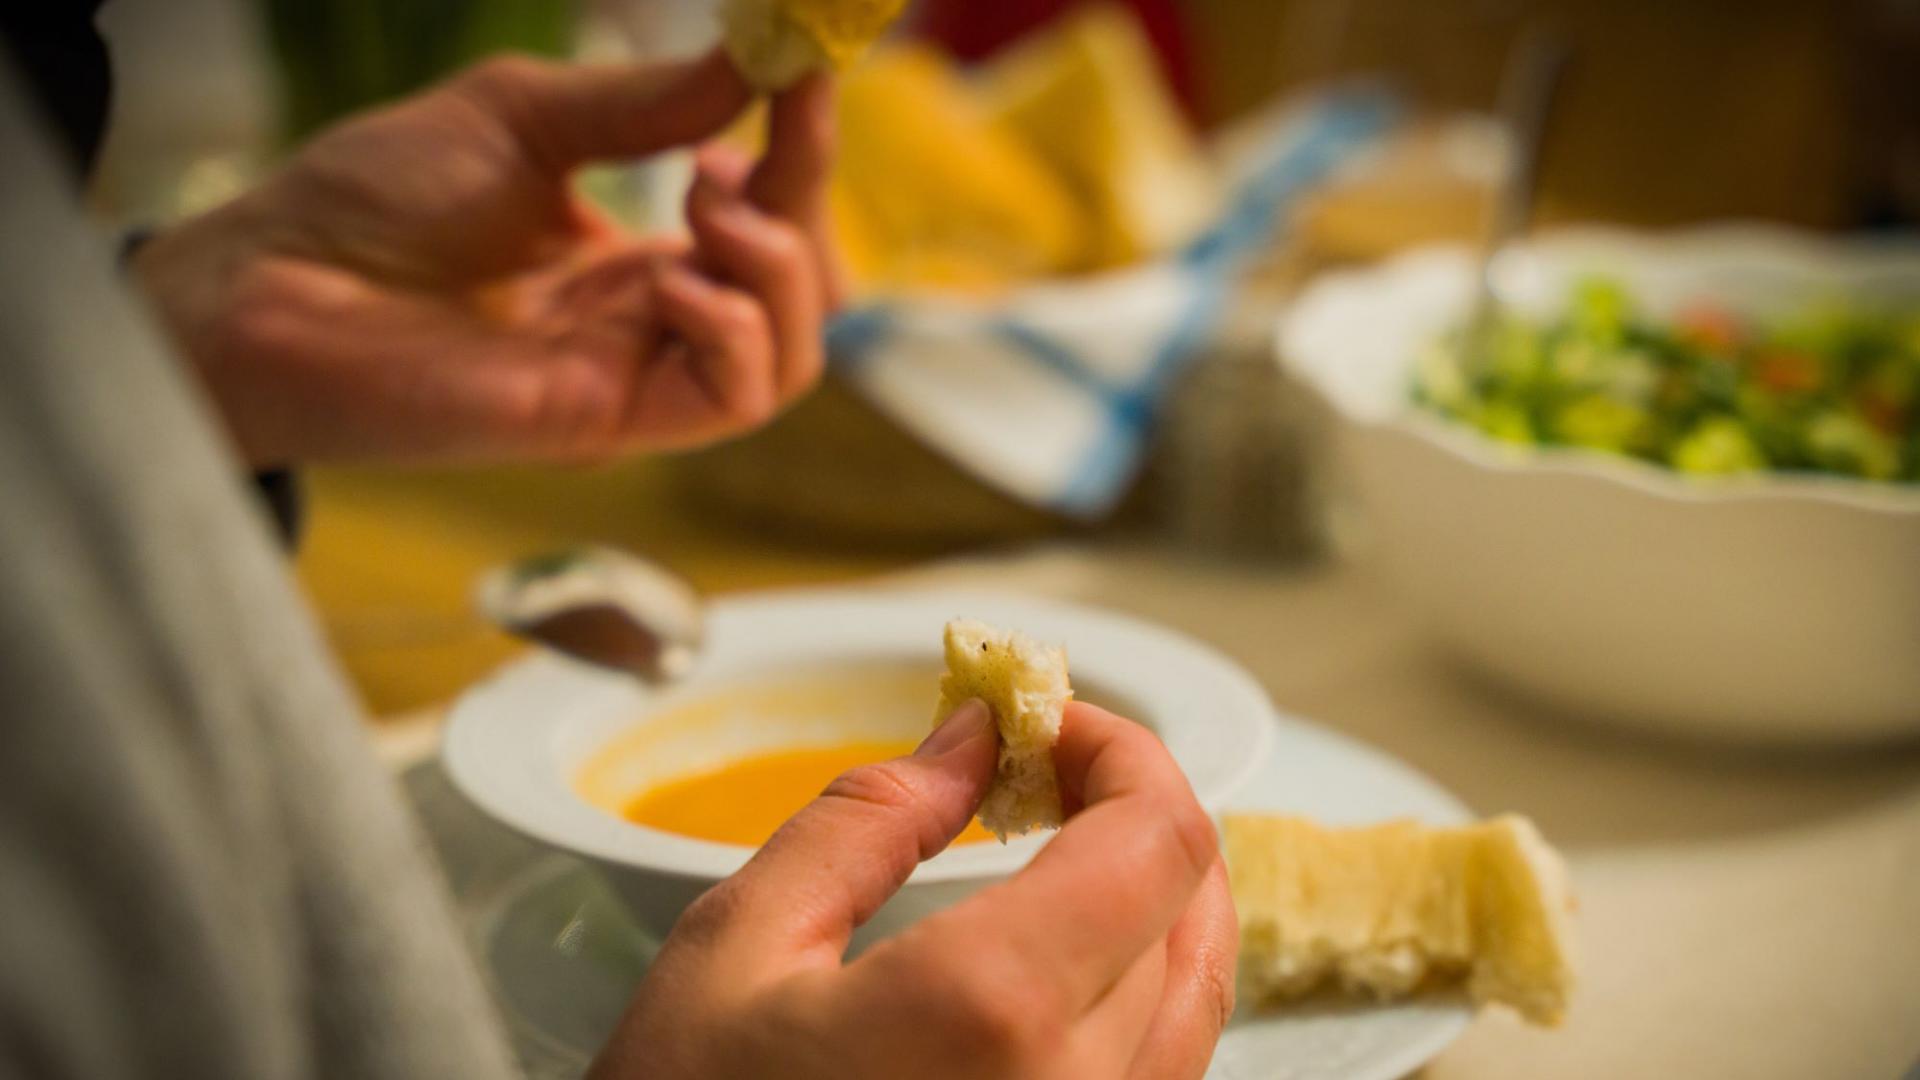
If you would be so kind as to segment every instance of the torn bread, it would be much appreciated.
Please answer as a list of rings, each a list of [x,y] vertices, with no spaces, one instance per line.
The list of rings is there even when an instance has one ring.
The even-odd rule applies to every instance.
[[[997,774],[978,812],[981,824],[1001,837],[1060,825],[1062,812],[1051,750],[1058,738],[1064,708],[1071,697],[1065,649],[1039,644],[1018,631],[1002,631],[973,620],[956,620],[946,624],[944,642],[947,670],[941,681],[941,696],[935,719],[936,726],[972,697],[982,699],[991,709],[1001,737]]]
[[[1085,4],[995,57],[982,71],[981,94],[995,120],[1035,150],[1070,187],[1089,217],[1085,267],[1127,266],[1188,242],[1218,214],[1221,201],[1219,185],[1162,78],[1150,37],[1130,11],[1113,4]]]
[[[1223,832],[1233,898],[1241,920],[1240,987],[1248,999],[1269,1004],[1289,1000],[1328,985],[1385,999],[1439,986],[1462,985],[1475,1002],[1506,1004],[1537,1025],[1557,1025],[1564,1015],[1574,982],[1571,887],[1564,864],[1527,819],[1510,815],[1463,827],[1433,828],[1405,820],[1358,828],[1329,828],[1299,816],[1227,815]]]
[[[757,89],[770,92],[785,89],[815,70],[845,68],[856,60],[901,12],[906,0],[724,0],[720,13],[726,49],[743,76]]]

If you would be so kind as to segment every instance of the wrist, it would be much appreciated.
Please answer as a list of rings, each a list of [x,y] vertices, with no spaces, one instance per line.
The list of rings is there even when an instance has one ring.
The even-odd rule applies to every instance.
[[[127,268],[165,335],[202,385],[246,463],[257,470],[287,465],[285,456],[264,451],[248,422],[260,403],[246,401],[258,362],[257,350],[248,346],[241,277],[258,253],[250,220],[252,211],[245,198],[154,232],[128,254]]]
[[[130,248],[126,262],[132,278],[153,309],[165,332],[190,361],[198,365],[206,362],[210,328],[239,261],[233,254],[232,226],[224,220],[229,208],[223,207],[147,234],[137,246]]]

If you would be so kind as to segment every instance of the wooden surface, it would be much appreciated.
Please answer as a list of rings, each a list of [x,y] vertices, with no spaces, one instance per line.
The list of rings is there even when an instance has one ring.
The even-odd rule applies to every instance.
[[[310,476],[310,525],[298,559],[299,576],[321,617],[329,641],[375,717],[446,701],[514,653],[519,645],[476,620],[470,600],[475,578],[494,564],[578,542],[620,546],[670,566],[706,593],[841,581],[907,565],[908,556],[800,546],[773,535],[722,526],[680,507],[663,463],[645,461],[597,469],[525,468],[413,471],[367,469],[314,471]]]
[[[1855,210],[1863,160],[1888,134],[1866,128],[1867,110],[1893,94],[1863,80],[1858,38],[1876,5],[1848,0],[1272,0],[1194,0],[1189,8],[1201,57],[1201,98],[1210,117],[1229,117],[1267,100],[1272,93],[1354,73],[1387,76],[1426,108],[1490,108],[1509,47],[1524,25],[1551,24],[1566,33],[1576,50],[1543,154],[1541,219],[1666,225],[1743,216],[1821,226],[1844,223]]]

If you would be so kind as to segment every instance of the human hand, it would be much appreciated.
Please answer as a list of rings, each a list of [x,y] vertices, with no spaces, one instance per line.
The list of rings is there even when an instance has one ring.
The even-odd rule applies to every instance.
[[[348,121],[318,137],[261,186],[228,205],[161,234],[144,247],[134,264],[164,323],[195,364],[248,462],[258,468],[321,459],[593,459],[628,451],[692,446],[754,427],[816,382],[822,366],[821,324],[835,297],[821,222],[832,131],[831,84],[818,76],[773,100],[767,152],[756,164],[708,147],[687,204],[691,236],[638,238],[626,235],[573,193],[570,174],[587,161],[640,157],[710,137],[746,108],[751,92],[718,52],[695,61],[649,67],[558,66],[520,58],[490,61],[412,99]]]
[[[1148,729],[1086,704],[1070,704],[1054,755],[1068,822],[1024,871],[842,962],[850,934],[898,889],[918,862],[944,849],[971,818],[994,771],[998,741],[987,710],[975,701],[954,714],[913,756],[851,771],[787,823],[741,871],[703,896],[679,920],[590,1079],[781,1076],[833,1078],[1200,1077],[1231,1009],[1238,929],[1213,829],[1176,765]]]

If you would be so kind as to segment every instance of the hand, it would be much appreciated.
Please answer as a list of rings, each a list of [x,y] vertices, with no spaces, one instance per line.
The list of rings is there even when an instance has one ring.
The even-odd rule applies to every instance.
[[[1086,704],[1071,704],[1054,756],[1069,821],[1026,869],[842,963],[850,933],[898,889],[918,862],[944,849],[970,819],[994,770],[998,743],[989,715],[976,701],[956,713],[910,757],[853,770],[786,824],[741,871],[706,894],[682,916],[590,1077],[594,1079],[775,1076],[828,1078],[1200,1077],[1232,1007],[1237,925],[1211,823],[1165,750],[1147,729]]]
[[[821,323],[834,297],[820,225],[832,130],[831,84],[818,77],[774,99],[766,155],[756,164],[708,147],[687,203],[690,237],[628,237],[573,193],[570,174],[590,160],[636,158],[710,137],[746,108],[751,92],[719,52],[696,61],[652,67],[562,67],[520,58],[491,61],[415,98],[347,122],[317,138],[263,185],[227,206],[159,235],[142,250],[135,267],[170,331],[196,365],[248,462],[259,467],[322,459],[589,458],[698,444],[753,428],[810,386],[822,369]]]

